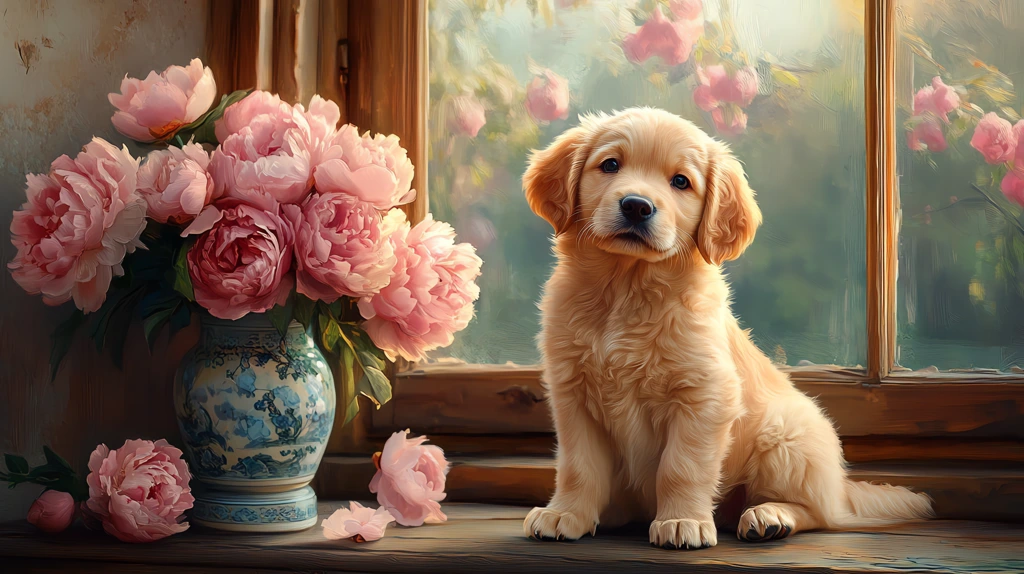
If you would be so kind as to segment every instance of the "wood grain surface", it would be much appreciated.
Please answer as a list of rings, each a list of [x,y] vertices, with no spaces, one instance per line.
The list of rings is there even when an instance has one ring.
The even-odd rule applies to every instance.
[[[40,535],[24,523],[0,524],[0,551],[6,566],[14,565],[15,571],[150,572],[200,572],[223,568],[229,572],[254,571],[469,572],[670,572],[856,572],[1018,572],[1024,569],[1024,528],[983,523],[935,521],[886,530],[837,533],[801,533],[788,540],[760,545],[738,542],[732,533],[721,530],[718,547],[692,552],[663,550],[649,546],[645,524],[570,543],[539,542],[526,539],[521,529],[526,508],[455,504],[443,505],[449,517],[448,523],[411,528],[391,525],[383,539],[370,543],[325,540],[319,527],[293,534],[275,535],[223,534],[196,528],[151,545],[125,545],[101,533],[76,530],[52,536]],[[321,519],[340,506],[333,502],[320,504]]]

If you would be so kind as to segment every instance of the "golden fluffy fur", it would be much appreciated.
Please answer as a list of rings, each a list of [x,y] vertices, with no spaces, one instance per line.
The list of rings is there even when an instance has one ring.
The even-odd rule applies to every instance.
[[[744,484],[749,507],[739,519],[737,534],[743,540],[765,540],[783,537],[801,530],[877,525],[931,515],[929,497],[898,487],[870,485],[847,480],[838,434],[815,402],[803,394],[756,348],[729,309],[730,292],[719,264],[739,256],[753,239],[761,216],[740,164],[725,146],[678,116],[659,110],[645,108],[581,117],[581,123],[532,156],[523,180],[529,206],[555,228],[556,267],[543,292],[541,346],[544,376],[558,436],[556,492],[547,507],[534,509],[523,524],[526,535],[542,539],[576,539],[603,526],[649,519],[651,544],[679,548],[701,548],[716,545],[715,506],[725,492]],[[621,238],[620,200],[627,195],[643,195],[656,206],[645,242]],[[618,173],[607,173],[600,167],[609,157],[619,161]],[[681,190],[669,184],[678,173],[690,183]]]

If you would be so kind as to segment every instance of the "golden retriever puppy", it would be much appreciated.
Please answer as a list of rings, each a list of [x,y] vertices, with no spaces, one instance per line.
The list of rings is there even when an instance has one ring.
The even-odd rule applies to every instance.
[[[737,535],[745,541],[780,539],[802,530],[871,526],[931,516],[931,499],[901,487],[853,482],[846,477],[840,442],[832,425],[813,400],[801,393],[755,346],[730,311],[730,293],[720,263],[737,258],[751,242],[762,218],[741,166],[725,146],[678,116],[657,109],[637,108],[610,115],[589,115],[532,158],[522,181],[530,208],[554,227],[557,265],[543,293],[541,345],[543,373],[558,437],[556,490],[547,507],[532,509],[523,526],[528,537],[568,541],[596,531],[597,526],[650,519],[649,541],[656,546],[691,549],[715,546],[717,537],[713,516],[721,495],[744,484],[748,508],[740,518]]]

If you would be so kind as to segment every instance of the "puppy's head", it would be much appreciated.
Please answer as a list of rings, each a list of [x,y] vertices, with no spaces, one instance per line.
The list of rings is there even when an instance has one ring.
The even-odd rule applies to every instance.
[[[575,243],[590,242],[606,252],[655,262],[692,254],[696,250],[711,265],[737,258],[751,242],[762,218],[742,168],[725,145],[712,139],[691,123],[665,111],[648,108],[633,108],[611,115],[600,114],[581,117],[581,124],[560,135],[547,149],[533,153],[522,181],[530,208],[554,227],[557,236],[572,235]]]

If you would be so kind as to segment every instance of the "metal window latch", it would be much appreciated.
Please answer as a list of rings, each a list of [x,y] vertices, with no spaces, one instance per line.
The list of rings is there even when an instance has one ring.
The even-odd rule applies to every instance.
[[[349,48],[347,39],[339,39],[337,45],[337,58],[340,87],[347,97],[349,68],[348,61]]]

